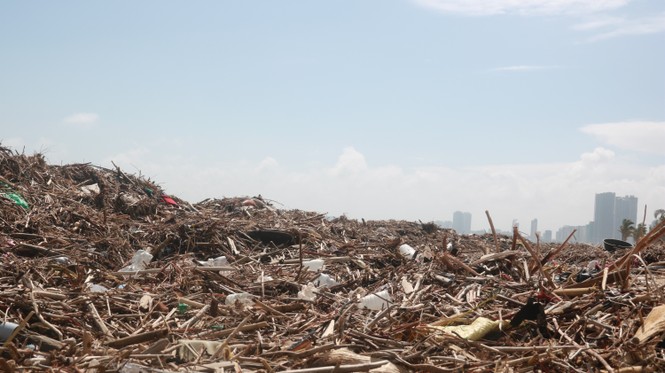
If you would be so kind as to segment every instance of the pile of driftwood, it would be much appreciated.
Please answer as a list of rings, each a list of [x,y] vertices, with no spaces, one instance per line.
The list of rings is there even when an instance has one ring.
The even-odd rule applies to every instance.
[[[41,155],[24,155],[0,146],[0,369],[4,371],[149,372],[195,371],[382,372],[561,372],[665,372],[665,306],[663,302],[665,224],[658,225],[634,247],[614,252],[583,244],[545,244],[529,242],[516,230],[512,236],[461,236],[430,223],[395,221],[360,221],[295,210],[285,211],[262,197],[211,199],[193,205],[168,194],[148,179],[88,164],[49,166]]]

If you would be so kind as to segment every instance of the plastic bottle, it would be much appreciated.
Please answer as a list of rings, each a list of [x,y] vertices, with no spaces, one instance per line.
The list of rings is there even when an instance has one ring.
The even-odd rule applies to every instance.
[[[125,267],[120,270],[122,272],[132,272],[137,271],[144,270],[153,258],[153,255],[146,251],[147,250],[139,249],[134,255],[131,260],[131,264]]]
[[[239,302],[243,305],[247,305],[248,306],[254,304],[253,299],[255,296],[251,294],[244,292],[242,293],[233,293],[226,296],[225,303],[227,305],[233,305],[237,302]]]
[[[102,285],[95,284],[91,283],[89,283],[88,282],[87,287],[90,292],[99,293],[103,293],[109,291],[109,289]]]
[[[308,272],[309,271],[315,272],[320,270],[323,269],[325,263],[323,259],[315,259],[311,260],[303,261],[303,266],[307,268]]]
[[[319,287],[324,288],[330,287],[338,285],[338,282],[333,278],[327,274],[323,273],[321,273],[314,282],[315,285]]]
[[[206,259],[208,260],[206,261],[199,261],[199,262],[202,266],[213,267],[217,267],[229,265],[229,263],[226,257],[227,256],[218,256],[220,257]]]
[[[414,248],[407,244],[403,244],[399,247],[399,251],[402,256],[406,259],[413,259],[416,252]]]
[[[298,298],[310,301],[314,301],[316,298],[316,292],[315,294],[316,287],[311,283],[306,284],[308,285],[303,285],[301,289],[298,293]]]
[[[376,293],[370,294],[364,297],[359,300],[359,306],[373,310],[381,310],[389,307],[392,302],[392,300],[388,290],[383,290]]]

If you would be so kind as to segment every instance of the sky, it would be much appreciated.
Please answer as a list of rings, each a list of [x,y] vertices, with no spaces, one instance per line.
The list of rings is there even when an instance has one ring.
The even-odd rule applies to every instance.
[[[532,218],[538,218],[540,231],[591,222],[595,193],[607,192],[638,196],[640,217],[646,204],[649,224],[655,209],[665,208],[665,2],[661,0],[473,0],[197,1],[0,1],[0,143],[23,153],[41,152],[51,164],[88,162],[109,168],[113,162],[127,172],[145,175],[174,195],[194,203],[204,199],[261,195],[283,209],[299,209],[358,219],[451,220],[454,210],[471,212],[473,230],[489,230],[486,209],[499,230],[510,230],[514,220],[526,231]]]

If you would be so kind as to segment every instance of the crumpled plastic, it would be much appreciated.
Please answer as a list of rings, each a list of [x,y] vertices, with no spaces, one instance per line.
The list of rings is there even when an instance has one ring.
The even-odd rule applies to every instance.
[[[445,326],[429,325],[428,324],[427,329],[434,329],[448,334],[452,334],[471,341],[477,341],[483,338],[489,333],[509,326],[509,322],[505,319],[503,322],[493,320],[483,317],[479,317],[470,324],[466,325]]]
[[[29,205],[28,204],[23,198],[20,194],[11,192],[13,193],[0,193],[0,196],[4,197],[12,201],[25,209],[29,209]]]
[[[187,361],[191,361],[196,360],[199,356],[200,352],[204,350],[208,355],[212,356],[217,352],[219,348],[225,348],[221,356],[224,360],[228,360],[232,358],[233,354],[228,347],[224,345],[224,343],[219,341],[195,340],[182,339],[178,341],[179,347],[177,351],[178,357]]]

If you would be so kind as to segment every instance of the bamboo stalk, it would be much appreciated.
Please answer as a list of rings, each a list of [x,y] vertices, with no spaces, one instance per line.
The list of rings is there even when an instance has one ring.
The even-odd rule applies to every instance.
[[[500,252],[499,245],[495,228],[492,219],[488,210],[485,210],[486,215],[491,228],[492,233],[495,246],[495,252],[498,253]],[[489,249],[485,247],[485,254],[489,254]]]

